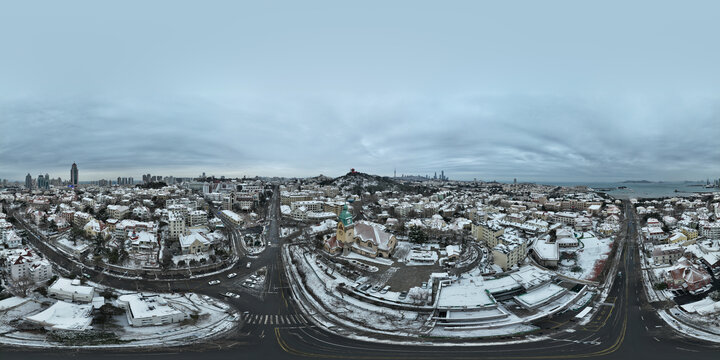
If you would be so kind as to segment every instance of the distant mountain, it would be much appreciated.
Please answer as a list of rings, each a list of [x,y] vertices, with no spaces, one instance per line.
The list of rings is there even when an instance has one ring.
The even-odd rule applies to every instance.
[[[358,172],[350,172],[344,175],[333,179],[330,179],[320,182],[321,185],[331,185],[354,194],[359,194],[362,192],[368,192],[373,193],[377,191],[408,191],[417,192],[422,190],[417,187],[401,183],[390,177],[381,176]]]
[[[305,179],[311,182],[323,183],[334,180],[333,179],[333,178],[320,174],[321,175]]]
[[[643,180],[627,180],[622,182],[622,183],[639,184],[655,183],[653,181]]]

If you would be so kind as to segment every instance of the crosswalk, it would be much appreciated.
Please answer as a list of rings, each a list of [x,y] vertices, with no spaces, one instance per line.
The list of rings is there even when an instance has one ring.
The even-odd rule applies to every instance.
[[[243,319],[247,324],[268,325],[298,325],[307,324],[308,322],[306,318],[299,314],[281,315],[257,314],[244,314]]]

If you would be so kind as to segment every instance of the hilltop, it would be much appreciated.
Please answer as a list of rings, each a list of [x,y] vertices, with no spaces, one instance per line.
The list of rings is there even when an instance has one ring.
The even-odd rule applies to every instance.
[[[344,175],[333,179],[328,179],[320,182],[321,185],[328,185],[335,186],[342,190],[357,194],[364,192],[368,192],[373,193],[377,191],[392,191],[415,192],[422,192],[421,188],[396,181],[389,177],[374,175],[355,171],[351,171]]]

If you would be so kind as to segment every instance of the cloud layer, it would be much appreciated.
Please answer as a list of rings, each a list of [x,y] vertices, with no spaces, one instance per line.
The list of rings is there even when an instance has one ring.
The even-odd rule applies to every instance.
[[[453,178],[590,181],[634,179],[681,180],[720,176],[719,145],[720,50],[714,45],[720,25],[715,18],[720,6],[716,1],[699,1],[690,6],[671,1],[603,2],[550,1],[480,2],[368,1],[356,4],[317,0],[262,3],[219,1],[209,4],[181,1],[130,1],[114,3],[87,1],[22,2],[0,5],[0,178],[21,179],[27,173],[67,177],[71,162],[77,162],[85,179],[152,174],[190,176],[199,174],[309,176],[319,174],[340,175],[352,167],[376,174],[431,174],[442,169]]]
[[[62,177],[73,161],[77,161],[84,173],[94,177],[137,176],[146,172],[188,176],[203,172],[230,175],[310,176],[318,174],[339,175],[351,167],[389,176],[396,167],[399,173],[428,174],[442,170],[454,178],[505,179],[514,178],[543,181],[606,181],[643,178],[673,180],[704,178],[718,173],[720,114],[716,99],[682,101],[663,99],[625,101],[560,97],[496,96],[465,95],[452,97],[391,97],[324,101],[317,99],[290,100],[273,102],[242,99],[219,103],[200,100],[149,104],[143,102],[43,103],[32,102],[1,106],[5,121],[0,149],[2,177],[20,178],[23,173],[59,172]]]

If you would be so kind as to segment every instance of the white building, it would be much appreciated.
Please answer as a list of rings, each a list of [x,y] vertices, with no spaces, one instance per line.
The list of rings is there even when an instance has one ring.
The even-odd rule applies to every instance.
[[[185,236],[181,236],[179,240],[183,255],[184,254],[196,254],[204,252],[209,250],[211,243],[204,235],[198,232],[194,232],[190,234]]]
[[[715,240],[720,239],[720,222],[715,222],[711,223],[706,223],[701,226],[700,230],[700,234],[705,237],[711,239]]]
[[[119,220],[124,218],[128,213],[129,212],[129,208],[128,206],[120,205],[108,205],[106,210],[106,214],[107,214],[109,218],[114,218]]]
[[[220,212],[220,216],[231,223],[235,226],[239,226],[242,222],[242,217],[236,213],[230,210],[223,210]]]
[[[94,288],[90,286],[84,286],[80,284],[80,280],[76,279],[59,278],[48,288],[47,292],[48,296],[58,299],[67,301],[88,303],[92,302],[94,295]]]
[[[141,294],[128,294],[120,296],[117,300],[117,305],[125,308],[128,321],[132,326],[142,326],[163,325],[173,323],[180,322],[188,318],[188,314],[173,307],[167,300],[162,297],[157,295],[145,296]]]
[[[22,250],[18,250],[7,258],[8,265],[9,263],[11,279],[15,281],[25,278],[28,278],[35,283],[37,283],[49,280],[52,276],[52,267],[48,261],[32,253],[31,249],[24,249]]]
[[[3,232],[1,237],[0,238],[5,245],[9,248],[13,249],[22,246],[22,238],[13,230],[10,230]]]
[[[185,234],[185,222],[183,217],[179,214],[172,211],[168,213],[169,235],[170,239],[179,239],[180,236]]]
[[[208,218],[207,212],[203,210],[193,210],[188,213],[188,226],[192,227],[202,225],[206,225],[208,222],[207,216]]]

